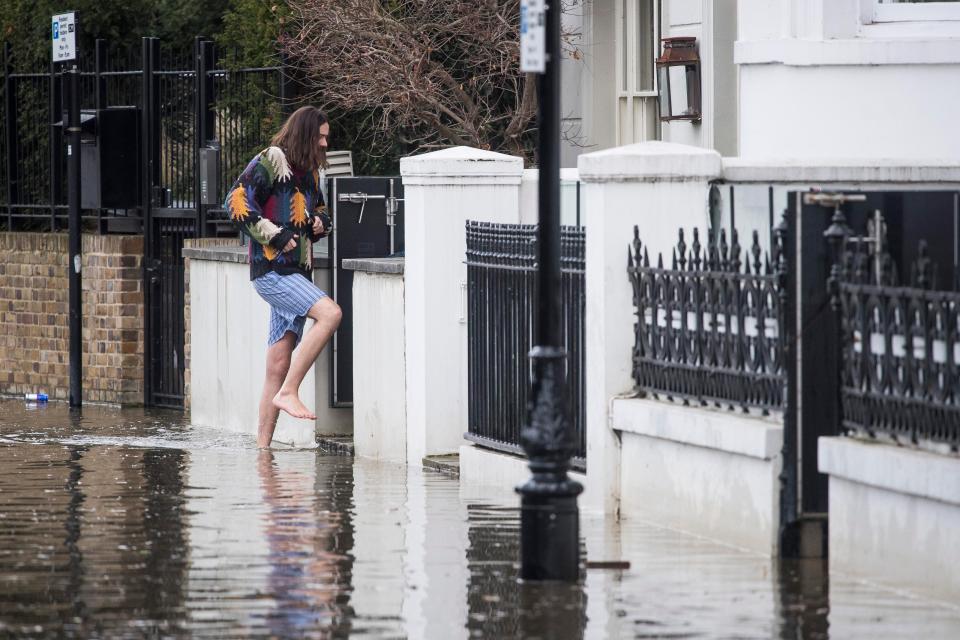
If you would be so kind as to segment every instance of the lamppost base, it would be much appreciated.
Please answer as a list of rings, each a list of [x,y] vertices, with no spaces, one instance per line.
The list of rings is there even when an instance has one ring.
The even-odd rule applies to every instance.
[[[576,499],[583,487],[575,481],[568,479],[558,487],[561,491],[546,493],[538,491],[533,481],[516,489],[521,495],[521,537],[520,546],[521,566],[520,577],[524,580],[576,582],[580,575],[579,523],[579,511]]]

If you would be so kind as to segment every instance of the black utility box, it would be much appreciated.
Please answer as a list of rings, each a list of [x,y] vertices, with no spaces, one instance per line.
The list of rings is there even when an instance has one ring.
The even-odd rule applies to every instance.
[[[81,207],[85,209],[131,209],[142,206],[140,183],[141,179],[140,134],[140,110],[134,106],[116,106],[97,110],[81,110]],[[68,136],[64,141],[69,144]]]

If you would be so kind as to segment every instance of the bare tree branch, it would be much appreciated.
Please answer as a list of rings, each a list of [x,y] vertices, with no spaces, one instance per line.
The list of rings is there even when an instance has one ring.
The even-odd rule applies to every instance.
[[[452,145],[470,145],[513,153],[532,161],[534,149],[533,128],[536,110],[534,79],[519,72],[519,0],[290,0],[293,24],[280,45],[300,68],[314,102],[342,112],[370,112],[374,132],[381,140],[403,141],[417,148],[435,148]]]

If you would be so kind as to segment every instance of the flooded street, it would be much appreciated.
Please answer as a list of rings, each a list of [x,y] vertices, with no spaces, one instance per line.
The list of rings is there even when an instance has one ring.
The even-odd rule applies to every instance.
[[[629,570],[585,569],[581,585],[523,585],[517,581],[518,501],[512,494],[459,485],[457,480],[435,472],[302,450],[258,451],[252,438],[186,426],[182,414],[86,407],[82,419],[71,418],[63,404],[28,408],[20,401],[0,401],[0,637],[215,637],[538,638],[960,638],[960,606],[921,599],[827,572],[824,562],[782,563],[641,522],[611,523],[583,516],[581,530],[587,561],[629,560]]]

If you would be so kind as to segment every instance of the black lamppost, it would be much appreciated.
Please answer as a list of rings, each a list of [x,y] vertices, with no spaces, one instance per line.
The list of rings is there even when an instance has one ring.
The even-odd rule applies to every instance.
[[[76,409],[82,407],[82,318],[81,243],[81,170],[80,159],[81,131],[79,70],[74,63],[64,74],[64,96],[68,107],[67,146],[69,232],[68,237],[69,259],[68,269],[69,327],[69,375],[70,381],[69,404],[71,408]]]
[[[530,353],[533,366],[532,397],[528,407],[528,424],[522,429],[521,439],[533,477],[516,490],[521,496],[521,578],[525,580],[552,580],[575,581],[579,579],[579,517],[577,500],[583,486],[568,477],[569,462],[575,446],[569,418],[569,396],[566,392],[566,352],[561,331],[562,303],[561,297],[559,188],[560,97],[560,2],[552,1],[546,5],[541,2],[525,2],[523,19],[538,22],[521,26],[522,34],[530,27],[544,26],[544,70],[537,75],[538,108],[539,222],[537,237],[537,291],[534,346]],[[544,11],[532,18],[528,10],[534,3]]]

